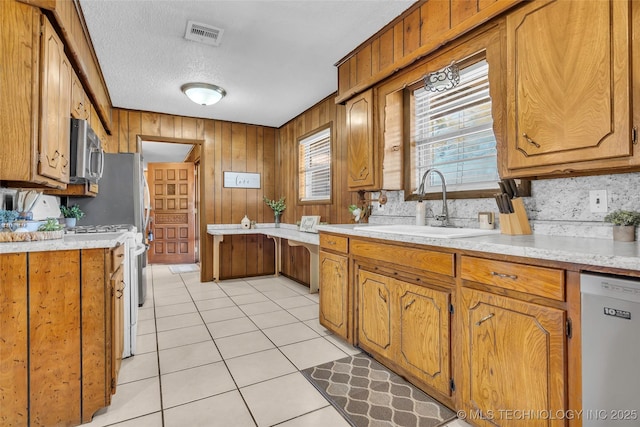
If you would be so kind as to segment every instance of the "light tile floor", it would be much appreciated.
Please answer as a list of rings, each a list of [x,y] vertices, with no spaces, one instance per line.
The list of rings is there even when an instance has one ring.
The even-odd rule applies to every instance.
[[[313,427],[349,427],[348,423],[302,375],[300,370],[360,352],[322,327],[318,321],[318,294],[308,294],[308,288],[285,278],[268,276],[216,283],[199,281],[199,272],[174,274],[165,265],[149,266],[147,299],[139,311],[138,341],[136,356],[123,360],[116,391],[111,405],[96,414],[89,426],[150,427],[233,427],[254,426]],[[464,427],[466,423],[456,420],[455,427]]]

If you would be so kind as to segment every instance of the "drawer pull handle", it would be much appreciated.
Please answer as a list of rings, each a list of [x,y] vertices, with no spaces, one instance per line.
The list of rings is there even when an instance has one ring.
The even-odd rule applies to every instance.
[[[382,293],[380,290],[381,289],[378,289],[378,293],[379,297],[383,300],[384,303],[387,303],[387,299],[386,298]]]
[[[495,314],[494,313],[490,313],[490,314],[484,317],[475,323],[476,326],[480,326],[481,324],[495,316]]]
[[[413,299],[406,305],[405,305],[404,309],[405,308],[406,311],[414,302],[415,304],[415,301],[417,300]]]
[[[327,243],[330,245],[336,245],[336,242],[334,241],[328,241]]]
[[[533,145],[537,148],[541,148],[540,144],[539,144],[533,140],[525,133],[523,133],[522,136],[526,139],[529,144]]]
[[[516,275],[512,275],[501,273],[496,272],[492,271],[491,274],[492,276],[496,276],[502,278],[508,278],[513,280],[517,280],[518,276]]]

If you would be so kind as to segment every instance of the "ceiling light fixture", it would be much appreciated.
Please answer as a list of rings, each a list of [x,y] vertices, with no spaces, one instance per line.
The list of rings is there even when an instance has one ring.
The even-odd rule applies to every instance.
[[[201,83],[188,83],[181,86],[181,89],[190,100],[197,104],[204,105],[212,105],[218,102],[226,95],[226,91],[222,88],[213,84]]]
[[[450,65],[438,71],[427,74],[424,78],[425,88],[432,92],[442,92],[458,85],[460,81],[459,69],[453,60]]]

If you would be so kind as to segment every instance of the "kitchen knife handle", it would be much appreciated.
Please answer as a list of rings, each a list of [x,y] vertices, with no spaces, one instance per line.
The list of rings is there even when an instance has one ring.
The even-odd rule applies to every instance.
[[[510,188],[511,198],[515,198],[519,197],[517,185],[514,179],[508,179],[507,181],[508,185]]]

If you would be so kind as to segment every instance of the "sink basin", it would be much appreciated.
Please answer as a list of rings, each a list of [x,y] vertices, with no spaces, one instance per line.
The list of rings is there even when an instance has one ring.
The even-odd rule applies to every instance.
[[[383,233],[399,234],[435,238],[457,238],[472,237],[499,233],[499,230],[492,230],[469,228],[437,227],[427,226],[405,225],[378,225],[366,226],[356,226],[354,229],[358,230]]]

